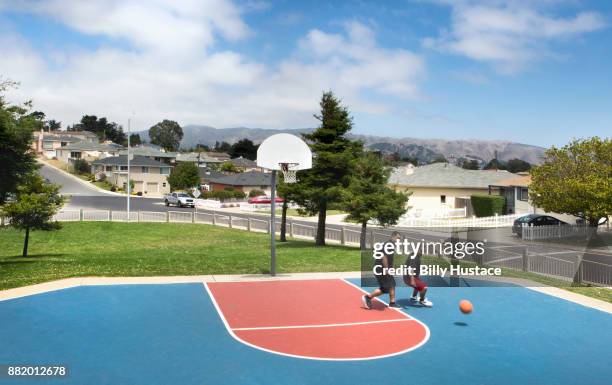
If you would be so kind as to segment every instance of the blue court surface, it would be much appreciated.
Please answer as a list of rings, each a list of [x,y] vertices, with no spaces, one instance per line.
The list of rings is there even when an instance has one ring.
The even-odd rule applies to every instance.
[[[69,366],[69,377],[61,379],[0,380],[0,384],[50,383],[55,384],[329,384],[527,384],[612,384],[612,315],[521,287],[431,288],[429,296],[436,306],[431,309],[408,306],[403,310],[429,327],[429,339],[416,349],[386,358],[348,361],[315,360],[283,356],[251,347],[230,336],[204,284],[144,285],[82,286],[0,302],[0,364],[61,364]],[[456,306],[461,299],[469,299],[474,305],[474,313],[462,315]],[[398,298],[409,298],[408,289],[400,288]],[[357,297],[350,306],[361,306]]]

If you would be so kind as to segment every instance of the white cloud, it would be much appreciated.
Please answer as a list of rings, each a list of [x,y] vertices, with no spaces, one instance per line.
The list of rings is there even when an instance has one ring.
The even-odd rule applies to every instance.
[[[274,64],[257,62],[237,52],[218,48],[221,39],[243,39],[249,37],[250,30],[241,17],[242,10],[228,1],[188,2],[155,1],[75,2],[63,7],[64,2],[53,0],[11,4],[11,7],[52,17],[81,33],[108,36],[125,40],[122,44],[107,44],[95,50],[74,51],[63,47],[55,47],[50,51],[32,49],[27,41],[5,32],[0,42],[0,75],[22,82],[21,87],[10,94],[12,100],[34,99],[35,108],[46,112],[49,117],[71,124],[78,121],[83,114],[96,114],[124,124],[134,111],[136,129],[146,129],[163,118],[178,120],[182,124],[206,124],[222,127],[245,125],[277,128],[315,125],[312,117],[322,91],[332,89],[356,112],[384,113],[389,107],[369,98],[370,94],[388,95],[393,98],[419,98],[418,86],[425,74],[425,66],[420,57],[406,50],[382,48],[376,42],[374,31],[367,26],[354,22],[346,23],[343,33],[327,33],[318,29],[310,31],[298,42],[294,53]]]
[[[443,30],[438,37],[424,39],[425,46],[447,52],[463,55],[475,60],[490,63],[501,72],[512,72],[519,71],[532,62],[551,54],[549,46],[552,41],[571,38],[603,28],[607,24],[599,13],[585,11],[568,17],[558,17],[538,8],[538,2],[496,1],[485,3],[477,3],[470,1],[457,1],[448,3],[452,6],[452,23],[450,31]]]

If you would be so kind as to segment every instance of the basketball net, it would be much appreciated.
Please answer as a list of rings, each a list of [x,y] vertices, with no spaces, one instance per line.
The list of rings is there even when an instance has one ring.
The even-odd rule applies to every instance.
[[[297,182],[297,174],[296,176],[297,171],[290,168],[299,165],[296,163],[281,163],[280,166],[281,166],[281,170],[283,174],[284,182],[288,184],[292,184]]]

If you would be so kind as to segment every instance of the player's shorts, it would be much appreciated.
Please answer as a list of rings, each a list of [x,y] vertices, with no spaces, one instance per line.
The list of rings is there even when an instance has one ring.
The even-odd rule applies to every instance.
[[[415,281],[414,285],[409,285],[414,288],[419,292],[427,288],[427,287],[426,283],[419,279],[421,278],[418,277],[414,277],[414,281]]]
[[[375,275],[377,281],[379,285],[379,289],[384,293],[388,293],[390,289],[396,286],[395,278],[391,275]]]

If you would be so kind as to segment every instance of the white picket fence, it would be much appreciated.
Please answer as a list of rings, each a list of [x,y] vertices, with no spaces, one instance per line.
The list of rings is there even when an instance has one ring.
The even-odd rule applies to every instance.
[[[256,232],[270,233],[270,220],[238,216],[221,213],[174,211],[162,212],[140,211],[131,211],[130,216],[130,222],[155,222],[184,223],[207,224]],[[53,219],[61,222],[72,221],[108,221],[127,222],[127,211],[89,210],[62,210],[55,215]],[[345,245],[359,245],[360,231],[349,227],[341,228],[326,228],[326,241]],[[316,239],[316,226],[293,222],[289,219],[286,224],[286,233],[289,237],[305,239]],[[281,233],[280,217],[276,222],[276,232]]]
[[[403,227],[482,227],[491,228],[512,226],[515,220],[526,214],[512,214],[510,215],[497,215],[490,217],[476,217],[457,219],[449,218],[445,219],[425,218],[420,218],[405,216],[401,217],[398,222],[398,226]]]
[[[589,232],[595,232],[594,228],[584,225],[576,225],[558,224],[560,225],[538,226],[528,225],[523,225],[521,229],[521,236],[523,240],[532,240],[549,239],[573,237],[586,237]],[[605,230],[606,226],[600,226],[598,230]]]

